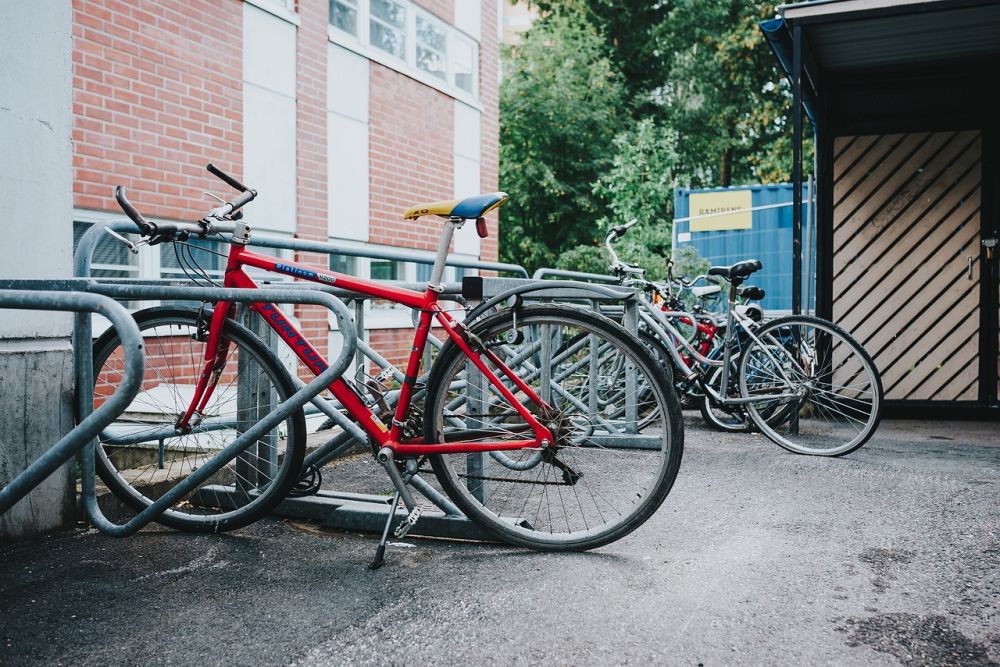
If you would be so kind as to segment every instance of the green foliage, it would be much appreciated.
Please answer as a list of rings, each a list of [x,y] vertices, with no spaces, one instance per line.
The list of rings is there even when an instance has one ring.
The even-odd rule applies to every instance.
[[[512,196],[501,226],[501,258],[533,268],[558,262],[559,267],[603,273],[607,262],[599,243],[608,227],[637,217],[641,221],[620,244],[622,259],[643,264],[651,276],[660,276],[670,249],[673,188],[788,181],[791,169],[790,88],[756,23],[774,15],[775,3],[756,0],[532,0],[541,13],[518,46],[505,52],[501,92],[500,181]],[[812,145],[807,139],[804,163],[811,162]]]
[[[604,38],[579,12],[570,6],[542,17],[525,34],[522,42],[506,54],[500,96],[500,181],[513,197],[505,208],[500,243],[502,260],[520,262],[531,270],[543,265],[552,265],[561,250],[592,241],[596,235],[596,221],[608,215],[606,203],[592,194],[593,184],[611,163],[610,147],[624,120],[625,88],[609,57]]]
[[[562,254],[558,260],[558,268],[599,273],[607,273],[609,259],[599,243],[612,226],[635,220],[639,222],[614,247],[622,260],[640,265],[647,271],[647,278],[662,279],[666,272],[666,258],[670,256],[673,203],[673,187],[676,158],[676,135],[647,118],[640,121],[614,138],[614,157],[609,169],[598,177],[593,190],[595,195],[608,202],[609,215],[600,219],[597,225],[599,237],[589,244],[580,245]]]
[[[701,257],[694,245],[691,245],[678,248],[673,258],[673,275],[677,277],[684,278],[689,280],[699,275],[705,274],[710,266],[709,261]]]
[[[791,99],[789,86],[756,23],[774,15],[774,4],[752,0],[676,0],[658,35],[658,42],[673,55],[669,68],[663,72],[663,87],[657,91],[668,124],[680,133],[681,160],[686,166],[691,186],[726,186],[738,183],[779,181],[788,179],[791,164],[790,153],[775,153],[787,147],[780,142],[789,133],[787,117]]]
[[[675,132],[656,124],[652,118],[646,118],[639,121],[629,130],[618,134],[614,140],[614,156],[610,169],[599,176],[593,188],[594,194],[607,200],[612,216],[601,220],[602,228],[636,219],[642,229],[657,226],[669,226],[673,211],[673,191],[677,161],[677,137]]]

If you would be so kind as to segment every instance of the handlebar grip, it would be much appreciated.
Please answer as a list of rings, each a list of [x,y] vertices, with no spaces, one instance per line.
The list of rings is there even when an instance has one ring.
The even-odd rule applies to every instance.
[[[121,185],[115,187],[115,197],[119,205],[130,219],[137,225],[142,235],[147,236],[156,231],[156,227],[145,220],[127,198],[125,189]]]
[[[222,180],[235,189],[246,192],[250,189],[241,183],[234,178],[225,173],[210,163],[207,166],[207,170],[214,175]]]
[[[232,200],[228,203],[234,208],[231,210],[235,211],[251,201],[256,197],[257,193],[255,190],[247,189],[243,193]]]

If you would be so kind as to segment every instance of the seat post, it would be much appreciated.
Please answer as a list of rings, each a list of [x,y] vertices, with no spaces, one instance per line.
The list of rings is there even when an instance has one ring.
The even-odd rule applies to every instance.
[[[442,231],[430,279],[428,283],[428,288],[434,291],[439,292],[443,291],[443,285],[442,281],[449,252],[451,242],[455,230],[461,227],[465,221],[463,218],[452,217],[447,220]]]

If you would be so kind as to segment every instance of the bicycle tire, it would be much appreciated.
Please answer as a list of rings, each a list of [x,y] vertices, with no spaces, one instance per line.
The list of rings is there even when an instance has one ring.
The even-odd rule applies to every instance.
[[[519,308],[515,319],[510,310],[477,320],[470,328],[477,338],[493,349],[525,381],[541,392],[541,398],[553,407],[543,423],[555,425],[555,443],[546,451],[515,450],[505,453],[438,455],[430,459],[442,488],[458,507],[488,532],[511,543],[542,551],[582,551],[605,545],[630,533],[647,520],[667,496],[679,470],[683,447],[683,424],[676,396],[642,343],[619,325],[602,316],[566,305],[535,305]],[[481,375],[452,341],[439,354],[429,376],[424,428],[426,442],[444,442],[443,438],[488,441],[531,438],[525,422]],[[640,431],[638,425],[644,406],[624,407],[617,403],[620,386],[645,387],[652,411],[659,411],[660,418]],[[626,429],[634,422],[631,444],[651,449],[626,449],[622,439],[612,449],[615,429]],[[634,386],[619,375],[622,369],[637,371]],[[506,335],[516,328],[521,340],[505,347]],[[544,364],[546,340],[550,342],[552,364]],[[549,382],[540,381],[542,367],[548,368]],[[525,406],[539,414],[542,408],[530,401]],[[466,381],[465,389],[451,383]]]
[[[189,407],[193,385],[204,364],[205,343],[197,340],[199,331],[206,331],[211,312],[177,307],[154,307],[133,314],[142,334],[146,353],[146,377],[143,388],[130,405],[98,438],[95,468],[109,490],[130,508],[141,512],[262,416],[267,404],[285,401],[296,389],[287,371],[259,337],[232,319],[225,321],[222,337],[230,343],[227,363],[204,414],[204,421],[190,433],[163,436],[163,428]],[[245,526],[267,514],[284,498],[300,471],[305,448],[305,418],[299,409],[269,433],[252,442],[222,469],[163,513],[155,521],[172,528],[201,532],[222,532]],[[95,406],[121,376],[120,341],[114,329],[107,330],[94,345]],[[256,397],[266,397],[265,406],[248,406],[248,390]]]
[[[744,409],[739,406],[730,406],[721,404],[709,394],[705,392],[698,406],[704,421],[713,428],[721,432],[740,433],[748,432],[751,428],[751,422]],[[722,367],[718,367],[712,373],[707,383],[711,388],[719,390],[723,396],[730,394],[721,392],[721,381]],[[735,389],[738,384],[737,375],[737,367],[730,363],[730,384]]]
[[[774,442],[795,453],[824,456],[840,456],[857,450],[871,438],[880,420],[883,397],[881,379],[872,359],[857,341],[835,324],[813,316],[791,316],[776,319],[762,325],[755,333],[760,342],[751,339],[740,358],[740,390],[743,397],[775,395],[788,392],[788,384],[792,384],[800,395],[792,400],[778,399],[747,403],[747,412],[758,428]]]

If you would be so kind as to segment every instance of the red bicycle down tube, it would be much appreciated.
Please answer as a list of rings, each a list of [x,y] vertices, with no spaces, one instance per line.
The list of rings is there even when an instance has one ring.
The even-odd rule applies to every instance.
[[[368,435],[382,446],[388,446],[398,453],[411,455],[513,450],[539,446],[542,440],[552,440],[552,434],[525,408],[470,347],[458,330],[457,323],[437,305],[437,294],[431,290],[422,293],[332,272],[319,272],[307,266],[288,262],[278,262],[272,257],[252,253],[239,246],[232,246],[225,281],[225,287],[256,289],[257,285],[241,267],[247,265],[275,272],[290,274],[317,283],[336,283],[341,287],[434,313],[451,338],[474,363],[498,391],[526,420],[535,433],[535,439],[498,442],[456,443],[400,443],[401,428],[395,424],[389,427],[371,411],[354,389],[340,377],[330,385],[330,390],[350,415],[356,419]],[[314,374],[318,375],[327,368],[326,362],[310,343],[283,315],[275,304],[251,303],[251,308],[263,317],[268,324]],[[512,371],[491,351],[486,350],[484,355],[532,401],[542,405],[535,392]],[[209,383],[211,373],[221,369],[216,358],[210,364],[206,351],[206,369],[192,405],[205,405],[209,399],[213,388]],[[219,340],[226,313],[230,310],[229,305],[220,303],[212,322],[209,339]],[[426,338],[422,341],[415,340],[408,367],[419,364]],[[412,394],[412,387],[404,405],[402,392],[397,410],[405,412]],[[188,420],[195,410],[189,407]]]

